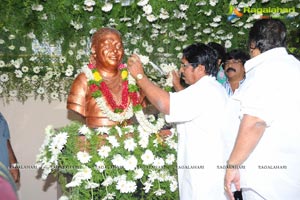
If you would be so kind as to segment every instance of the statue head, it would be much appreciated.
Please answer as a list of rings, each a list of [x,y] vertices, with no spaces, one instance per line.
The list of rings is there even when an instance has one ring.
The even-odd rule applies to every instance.
[[[92,37],[92,42],[91,46],[92,50],[92,56],[94,61],[97,68],[106,68],[106,69],[110,68],[117,69],[117,68],[122,61],[124,53],[124,50],[121,36],[120,32],[115,29],[106,27],[102,28],[101,28],[97,31],[96,31]]]

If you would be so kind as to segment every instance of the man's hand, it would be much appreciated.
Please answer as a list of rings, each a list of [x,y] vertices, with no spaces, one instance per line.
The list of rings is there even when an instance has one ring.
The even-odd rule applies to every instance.
[[[128,58],[127,65],[129,71],[132,76],[136,79],[138,78],[136,77],[140,74],[144,76],[145,76],[144,73],[143,66],[141,61],[139,57],[137,56],[139,55],[134,54],[132,55]]]
[[[11,167],[9,170],[13,178],[16,183],[19,183],[20,179],[20,173],[19,168],[15,167]]]
[[[234,200],[234,196],[232,191],[231,188],[231,186],[232,182],[235,186],[236,190],[240,191],[240,174],[238,169],[227,169],[226,172],[224,182],[224,189],[226,192],[226,193],[230,199],[230,200]]]

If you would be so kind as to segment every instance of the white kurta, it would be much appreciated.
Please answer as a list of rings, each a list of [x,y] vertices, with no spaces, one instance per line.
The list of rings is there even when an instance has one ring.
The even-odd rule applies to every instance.
[[[220,130],[227,97],[225,90],[222,85],[217,82],[214,77],[206,76],[184,90],[176,93],[170,93],[170,115],[165,116],[167,121],[177,123],[178,133],[178,171],[180,198],[182,200],[197,200],[216,199],[221,200],[226,198],[223,187],[224,174],[224,170],[217,167],[224,164],[222,139]]]
[[[241,178],[243,179],[242,188],[249,188],[257,193],[265,199],[277,200],[290,199],[300,199],[300,94],[300,62],[295,58],[287,53],[284,48],[275,48],[257,56],[246,62],[245,66],[246,72],[246,80],[233,97],[241,102],[241,114],[246,114],[257,117],[263,120],[267,123],[267,127],[259,143],[243,165],[247,169],[241,170]],[[251,197],[250,199],[263,199],[257,196],[258,198]]]

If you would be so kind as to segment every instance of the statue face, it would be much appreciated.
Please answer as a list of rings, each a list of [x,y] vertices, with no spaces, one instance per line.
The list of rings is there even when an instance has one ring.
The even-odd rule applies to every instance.
[[[95,57],[96,62],[96,66],[108,68],[114,68],[118,67],[122,60],[124,53],[123,45],[120,36],[115,33],[111,32],[106,32],[108,33],[103,34],[95,47],[96,59]]]

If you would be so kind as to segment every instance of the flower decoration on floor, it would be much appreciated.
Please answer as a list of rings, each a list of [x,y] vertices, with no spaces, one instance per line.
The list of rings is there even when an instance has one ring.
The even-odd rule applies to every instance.
[[[176,134],[175,130],[171,129],[171,134],[166,137],[155,134],[141,133],[137,126],[131,125],[122,127],[118,126],[107,128],[90,129],[84,125],[75,122],[67,126],[59,129],[54,129],[50,126],[45,129],[46,136],[43,144],[37,157],[37,167],[43,169],[42,178],[46,179],[49,174],[54,174],[59,175],[59,182],[63,187],[63,195],[60,199],[168,199],[178,199],[178,191],[176,157],[177,148]]]

